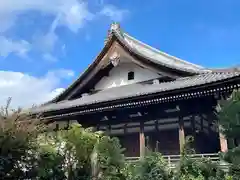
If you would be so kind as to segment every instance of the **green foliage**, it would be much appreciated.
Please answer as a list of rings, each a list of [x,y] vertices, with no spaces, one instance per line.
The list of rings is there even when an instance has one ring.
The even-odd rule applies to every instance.
[[[122,169],[124,166],[124,158],[121,147],[117,139],[108,137],[99,132],[94,132],[90,129],[85,129],[76,123],[72,125],[69,130],[56,132],[47,133],[46,129],[40,122],[38,118],[34,119],[18,110],[9,112],[8,108],[10,100],[7,107],[2,109],[0,116],[0,179],[21,179],[58,180],[65,180],[66,179],[71,180],[75,179],[82,180],[88,180],[92,179],[92,168],[93,170],[92,155],[95,150],[97,154],[96,161],[97,179],[118,180],[122,179]]]
[[[240,92],[238,91],[234,91],[236,92],[233,92],[230,98],[226,100],[221,101],[218,114],[220,123],[222,127],[221,131],[229,138],[239,138],[240,136]]]
[[[224,173],[219,167],[219,165],[218,163],[214,163],[209,159],[205,158],[197,159],[191,158],[191,156],[186,156],[182,157],[180,162],[176,176],[180,178],[184,177],[195,178],[202,178],[207,179],[218,180],[223,179],[225,174]]]
[[[122,170],[122,173],[126,180],[134,180],[135,178],[136,173],[137,173],[136,171],[138,163],[139,162],[125,162],[125,166]]]
[[[47,179],[58,180],[64,179],[66,178],[64,168],[64,156],[61,154],[57,152],[57,149],[50,145],[44,145],[39,147],[38,152],[39,152],[37,160],[37,167],[35,168],[36,174],[37,177],[42,180],[49,180]]]
[[[232,175],[233,180],[234,179],[240,179],[240,147],[238,147],[231,149],[224,153],[221,153],[221,158],[228,163],[229,163],[229,174]]]
[[[59,179],[60,180],[67,179],[66,166],[66,155],[65,142],[62,138],[64,137],[62,136],[55,136],[59,133],[57,132],[46,132],[40,135],[39,135],[37,139],[36,139],[38,146],[38,148],[36,152],[36,156],[35,177],[37,177],[37,179],[44,180],[52,179],[55,180]],[[62,134],[64,133],[58,132]]]
[[[172,174],[170,169],[167,165],[167,164],[163,158],[160,153],[156,152],[147,152],[147,155],[141,159],[140,160],[137,164],[131,166],[131,164],[128,168],[133,172],[127,173],[128,175],[128,179],[137,180],[168,180],[172,178]]]
[[[64,152],[66,160],[66,165],[67,169],[66,169],[69,179],[76,179],[74,178],[83,179],[89,179],[91,176],[91,154],[94,148],[94,146],[97,142],[99,136],[97,133],[93,133],[91,129],[85,129],[81,127],[81,126],[77,124],[73,124],[70,128],[69,130],[60,132],[59,135],[59,139],[61,136],[61,141],[64,142]]]
[[[178,179],[183,180],[181,179],[204,180],[208,179],[215,180],[219,180],[224,178],[225,174],[219,167],[219,163],[217,162],[213,162],[209,159],[207,158],[203,158],[199,159],[194,157],[195,151],[190,147],[194,140],[192,136],[186,138],[186,142],[182,151],[180,161],[177,166],[174,179]]]
[[[123,169],[124,165],[124,157],[123,152],[124,150],[121,146],[118,139],[116,138],[112,138],[105,136],[104,136],[100,138],[97,147],[98,156],[99,170],[101,174],[99,178],[99,180],[119,180],[123,179],[123,175],[121,170]]]
[[[240,147],[235,147],[237,148],[234,148],[225,153],[221,153],[221,155],[222,159],[223,159],[229,163],[237,165],[240,165]]]
[[[33,168],[35,167],[34,160],[35,162],[35,153],[37,146],[35,140],[37,136],[42,130],[41,123],[37,119],[33,119],[25,114],[21,113],[20,109],[16,111],[13,110],[9,111],[10,99],[5,107],[0,110],[0,179],[23,179],[32,175]]]
[[[226,137],[234,139],[236,138],[239,139],[240,137],[240,93],[239,91],[235,91],[228,100],[223,100],[220,104],[220,110],[218,113],[220,125],[223,126],[221,130]],[[231,179],[240,179],[240,146],[239,146],[232,149],[228,150],[229,151],[221,154],[222,159],[229,163],[229,174],[232,175]]]
[[[33,119],[18,110],[8,112],[9,102],[6,107],[1,109],[0,116],[0,179],[8,179],[57,180],[132,180],[229,180],[236,180],[240,179],[240,147],[230,150],[226,153],[221,154],[222,158],[226,161],[230,163],[229,173],[227,174],[220,170],[218,162],[213,162],[209,159],[204,158],[200,159],[193,158],[194,150],[190,147],[193,140],[192,136],[187,138],[184,148],[181,152],[181,159],[177,167],[173,171],[168,165],[160,153],[146,150],[146,156],[141,158],[139,161],[133,163],[125,162],[123,151],[118,139],[106,136],[100,132],[94,132],[90,129],[85,129],[81,126],[77,124],[71,125],[70,129],[57,132],[47,133],[42,132],[46,129],[37,118]],[[221,103],[221,108],[219,112],[220,122],[223,128],[223,132],[229,137],[239,137],[240,133],[239,115],[240,111],[239,107],[240,97],[239,92],[235,92],[230,100]]]
[[[121,169],[123,168],[124,164],[124,156],[122,153],[123,150],[120,145],[118,139],[105,136],[100,132],[93,132],[90,128],[86,129],[82,128],[79,124],[73,124],[68,131],[62,131],[58,132],[58,136],[55,142],[59,142],[57,148],[60,155],[60,161],[62,156],[64,156],[64,168],[67,179],[74,179],[85,180],[93,178],[108,180],[120,180],[122,177]]]

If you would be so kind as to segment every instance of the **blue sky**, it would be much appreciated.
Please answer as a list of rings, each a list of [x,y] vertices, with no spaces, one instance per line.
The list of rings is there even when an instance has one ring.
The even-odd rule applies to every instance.
[[[65,88],[87,67],[100,51],[104,44],[104,40],[111,22],[116,21],[120,22],[121,28],[136,38],[167,53],[203,66],[220,68],[232,66],[240,64],[240,48],[239,44],[240,40],[240,0],[203,0],[199,1],[187,0],[152,0],[148,1],[142,0],[90,0],[86,1],[82,0],[34,0],[0,0],[0,91],[1,95],[0,100],[0,105],[4,103],[7,97],[13,97],[14,106],[28,106],[33,103],[39,103],[50,99]]]

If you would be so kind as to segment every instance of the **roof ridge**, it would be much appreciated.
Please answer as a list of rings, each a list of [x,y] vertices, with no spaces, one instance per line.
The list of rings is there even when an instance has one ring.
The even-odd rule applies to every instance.
[[[63,96],[67,96],[70,91],[75,88],[75,91],[82,79],[84,79],[90,73],[101,60],[109,49],[115,40],[119,40],[124,47],[129,50],[129,53],[132,53],[142,57],[162,67],[166,67],[170,69],[174,69],[184,73],[186,72],[191,75],[196,74],[201,74],[207,72],[205,71],[212,72],[210,71],[212,70],[199,68],[197,64],[193,64],[190,62],[186,62],[183,60],[173,56],[169,55],[138,40],[129,35],[122,30],[119,23],[113,23],[108,31],[108,35],[107,40],[105,44],[100,53],[96,56],[94,61],[89,64],[87,68],[81,73],[80,74],[76,80],[67,87],[64,91],[48,102],[46,103],[49,103],[59,101]],[[135,47],[131,47],[126,38],[127,34],[129,36],[129,40],[130,42],[132,38],[133,43],[136,43],[143,50],[148,51],[152,51],[149,53],[145,53],[140,50]],[[178,63],[174,60],[180,60]],[[162,54],[160,54],[156,52],[160,52]],[[167,58],[167,57],[171,57],[172,58]],[[162,56],[160,55],[164,55],[164,57]],[[186,65],[189,64],[189,66]],[[180,63],[183,62],[185,63]]]
[[[125,32],[123,32],[124,34],[125,35],[131,39],[132,39],[142,45],[148,48],[153,51],[155,51],[155,52],[165,56],[173,59],[176,60],[180,61],[186,64],[194,66],[201,69],[206,69],[206,68],[200,65],[195,64],[186,60],[184,60],[175,56],[169,54],[158,49],[147,44],[146,43],[135,38],[129,34]]]
[[[170,68],[176,68],[183,71],[192,73],[196,74],[203,73],[203,71],[211,71],[211,70],[204,67],[179,58],[166,53],[161,51],[160,50],[149,45],[133,37],[127,33],[121,28],[119,23],[113,22],[115,23],[112,23],[109,30],[108,29],[108,34],[107,41],[109,41],[111,35],[115,35],[125,46],[138,55],[140,52],[140,56],[142,56],[147,59],[150,59],[151,61],[155,61],[155,63],[161,63],[161,64]],[[169,59],[169,62],[162,62],[159,58],[158,56],[162,56],[164,58]],[[143,52],[135,47],[135,45],[140,47],[138,48],[143,48]],[[174,65],[171,63],[176,63],[179,65]],[[147,54],[149,53],[154,53],[151,55]],[[148,51],[148,53],[146,52],[144,51]],[[175,66],[177,67],[172,67]]]

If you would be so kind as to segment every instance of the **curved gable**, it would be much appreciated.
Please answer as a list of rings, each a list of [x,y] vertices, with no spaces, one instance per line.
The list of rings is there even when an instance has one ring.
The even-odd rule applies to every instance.
[[[113,77],[112,79],[105,78],[110,74],[115,77],[116,77],[118,71],[123,71],[120,76],[122,76],[122,74],[126,74],[127,68],[122,67],[118,67],[112,70],[115,62],[111,61],[110,55],[112,56],[117,47],[122,52],[129,57],[128,59],[132,61],[131,65],[133,70],[137,72],[137,77],[139,78],[136,82],[148,80],[151,78],[157,78],[162,75],[172,79],[176,79],[180,77],[184,77],[194,75],[201,73],[211,71],[204,68],[185,61],[179,59],[157,50],[135,39],[126,33],[121,30],[118,24],[113,24],[109,32],[108,37],[102,50],[98,55],[91,65],[81,74],[79,78],[62,93],[50,102],[57,102],[71,99],[84,93],[88,93],[95,90],[94,88],[97,87],[96,89],[102,89],[104,86],[104,83],[106,88],[110,82],[105,82],[108,80],[112,81],[114,87]],[[116,84],[122,85],[127,84],[125,81],[121,82]],[[141,70],[141,68],[145,68],[145,70]],[[102,88],[97,88],[101,86]],[[115,78],[115,82],[117,79]]]

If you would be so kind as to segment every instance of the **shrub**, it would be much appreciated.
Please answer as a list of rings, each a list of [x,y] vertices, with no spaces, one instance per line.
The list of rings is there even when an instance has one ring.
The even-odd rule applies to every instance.
[[[93,132],[91,128],[86,129],[82,128],[80,124],[73,124],[68,131],[62,131],[59,134],[60,141],[62,145],[61,150],[65,158],[65,162],[66,172],[68,179],[78,179],[82,180],[89,179],[95,179],[102,180],[100,179],[109,180],[118,180],[122,179],[122,174],[121,170],[124,165],[124,155],[122,154],[123,150],[120,145],[118,139],[109,137],[104,135],[100,132]]]
[[[179,165],[177,169],[176,177],[183,178],[183,177],[196,178],[212,179],[213,180],[223,179],[225,175],[223,171],[220,168],[218,163],[216,163],[212,162],[209,158],[194,159],[189,156],[183,156],[180,161]]]
[[[121,170],[123,169],[124,165],[124,157],[123,152],[124,150],[121,146],[118,139],[116,138],[111,138],[107,136],[103,136],[101,137],[100,138],[97,146],[98,158],[99,170],[101,174],[100,178],[98,179],[107,180],[119,180],[123,179],[123,175]]]
[[[35,165],[35,157],[36,159],[35,153],[37,146],[35,139],[42,130],[42,125],[38,119],[33,119],[29,116],[21,112],[20,108],[17,111],[9,110],[10,100],[9,100],[5,108],[1,108],[0,115],[0,179],[22,179],[33,176],[32,172]]]
[[[127,174],[132,174],[130,177],[137,180],[168,180],[172,178],[172,174],[169,167],[168,168],[167,164],[163,158],[160,153],[156,152],[147,152],[147,155],[141,159],[140,160],[134,167],[133,169],[132,167],[133,172]]]

